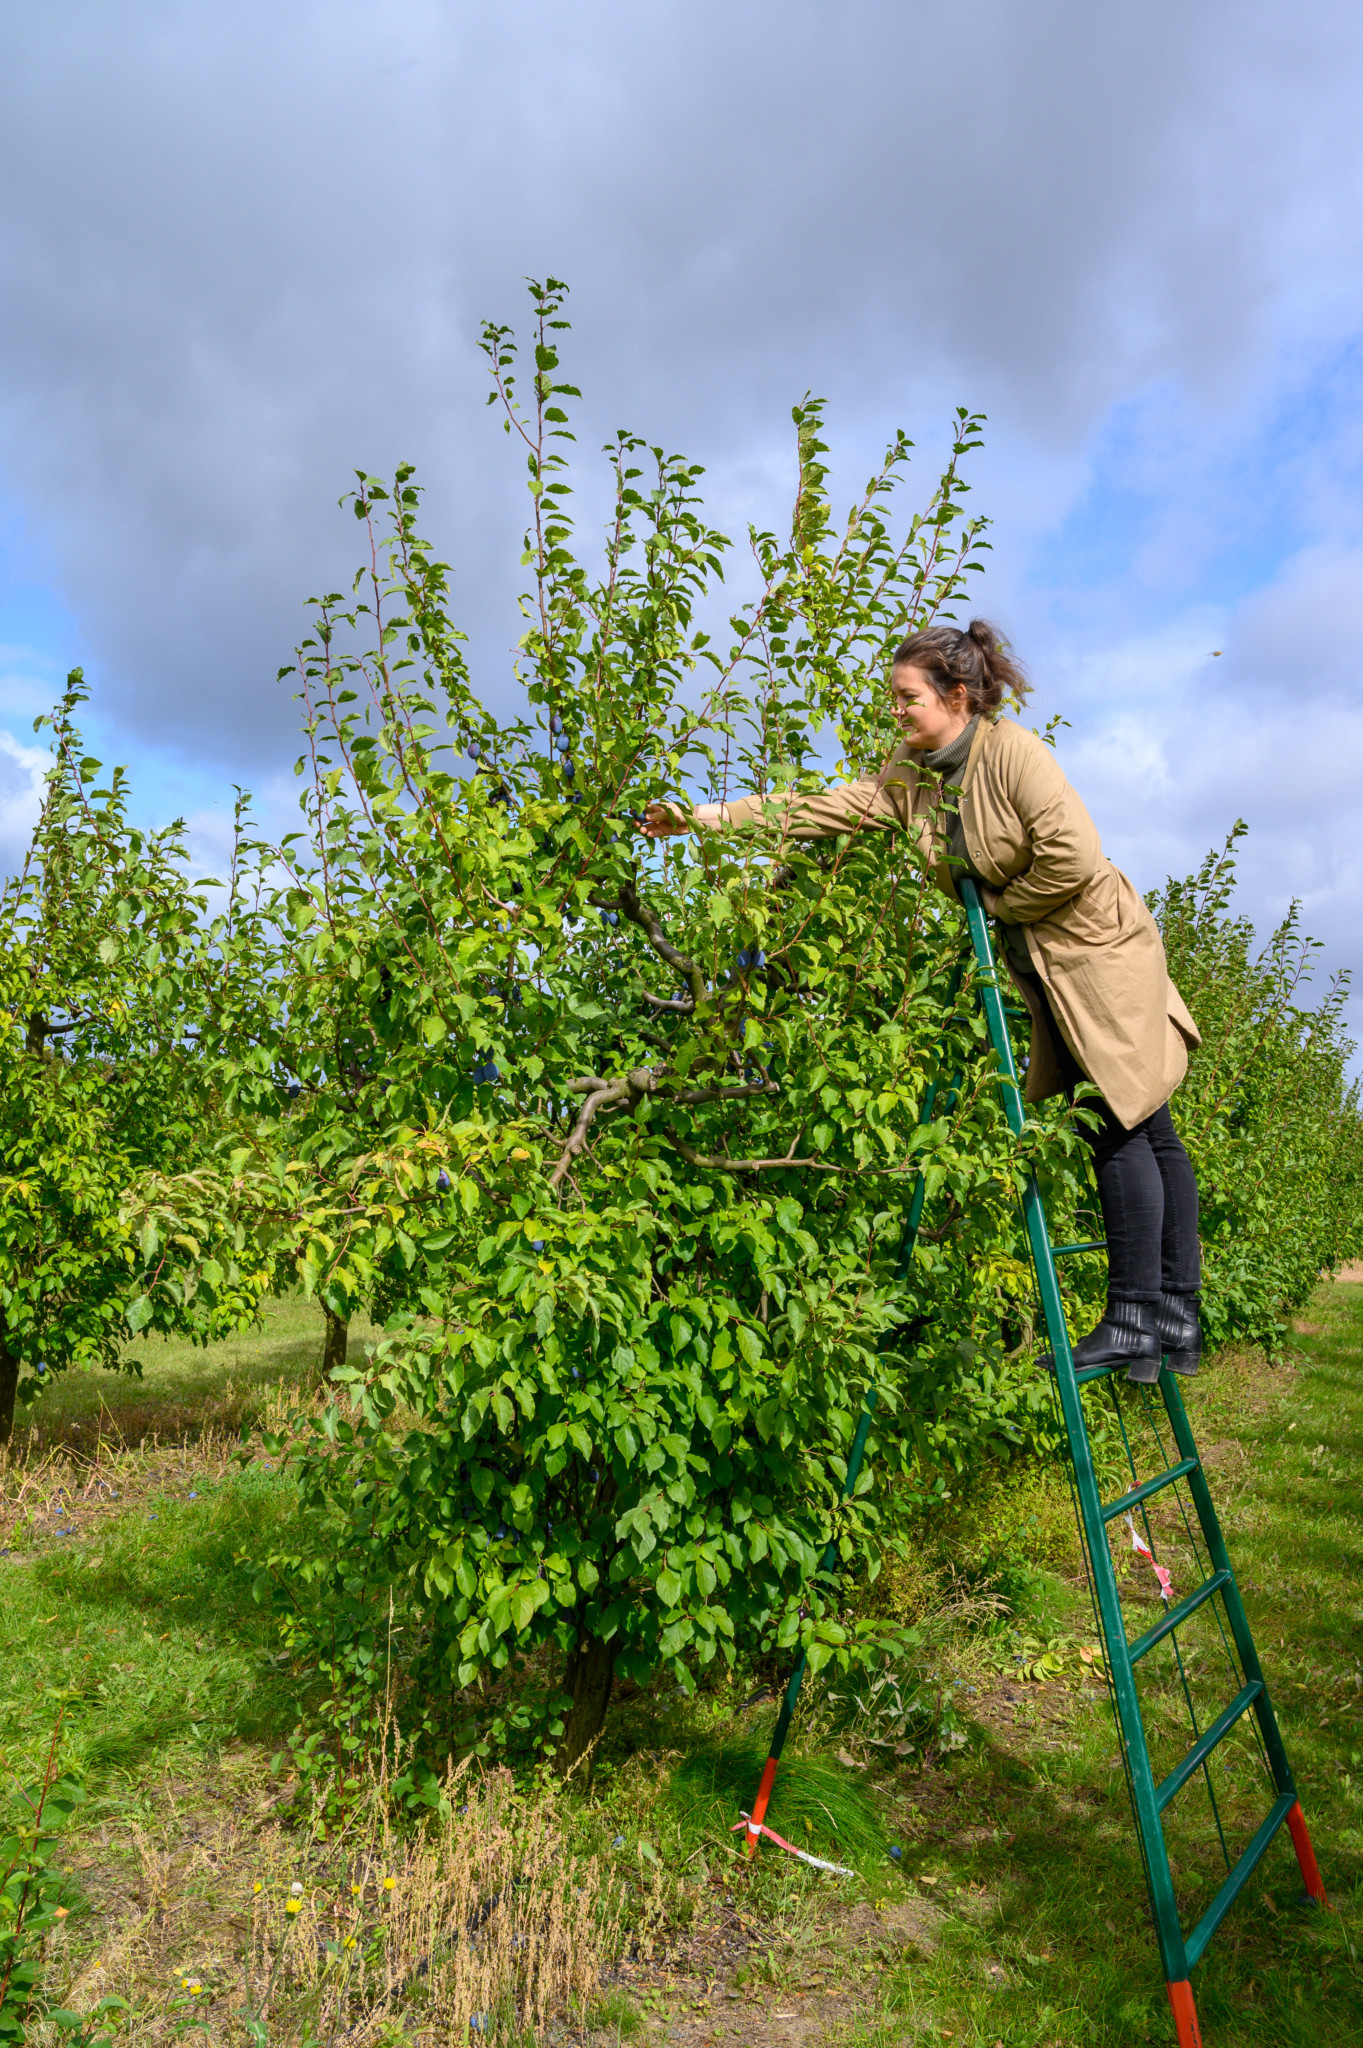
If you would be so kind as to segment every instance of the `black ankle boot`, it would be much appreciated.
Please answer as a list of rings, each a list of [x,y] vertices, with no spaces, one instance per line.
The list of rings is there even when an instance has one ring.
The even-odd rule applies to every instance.
[[[1197,1372],[1201,1356],[1202,1340],[1196,1295],[1162,1293],[1155,1311],[1155,1328],[1166,1355],[1166,1362],[1170,1369],[1185,1376],[1192,1376]]]
[[[1152,1384],[1158,1379],[1162,1357],[1162,1348],[1155,1327],[1155,1304],[1109,1297],[1103,1317],[1093,1330],[1075,1344],[1072,1353],[1075,1369],[1127,1363],[1130,1368],[1126,1378],[1139,1383]],[[1049,1354],[1042,1363],[1053,1371],[1053,1362]]]

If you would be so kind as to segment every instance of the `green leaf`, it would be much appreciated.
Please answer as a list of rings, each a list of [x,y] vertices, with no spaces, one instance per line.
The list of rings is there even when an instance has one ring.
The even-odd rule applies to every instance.
[[[740,1324],[736,1327],[735,1336],[739,1349],[745,1361],[752,1367],[759,1367],[762,1363],[764,1354],[761,1343],[753,1329],[745,1324]]]

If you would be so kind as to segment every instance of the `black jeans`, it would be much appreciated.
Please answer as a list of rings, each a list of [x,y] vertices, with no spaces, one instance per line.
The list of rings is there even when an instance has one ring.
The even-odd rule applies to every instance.
[[[1197,1185],[1192,1165],[1172,1122],[1167,1103],[1128,1131],[1105,1102],[1088,1096],[1080,1107],[1101,1118],[1096,1130],[1079,1125],[1092,1154],[1107,1242],[1109,1295],[1123,1300],[1156,1301],[1161,1292],[1189,1295],[1200,1291],[1201,1281]],[[1045,1008],[1069,1099],[1084,1075],[1060,1031],[1038,976],[1028,980]]]

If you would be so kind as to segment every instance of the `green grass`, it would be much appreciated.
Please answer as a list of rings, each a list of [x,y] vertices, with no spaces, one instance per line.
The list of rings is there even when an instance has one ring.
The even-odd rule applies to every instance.
[[[634,1975],[603,1989],[597,2024],[611,2038],[683,2024],[695,2040],[748,2035],[757,2048],[784,2038],[774,2010],[803,2010],[839,2048],[877,2048],[950,2035],[957,2048],[1114,2048],[1173,2039],[1105,1698],[1077,1653],[1093,1639],[1062,1476],[1025,1465],[979,1484],[921,1532],[917,1558],[889,1586],[903,1611],[931,1622],[932,1673],[954,1693],[966,1745],[929,1761],[874,1748],[825,1710],[798,1724],[769,1817],[786,1839],[859,1873],[851,1880],[817,1875],[767,1842],[750,1867],[731,1825],[752,1801],[777,1703],[747,1704],[750,1674],[683,1700],[668,1686],[623,1702],[612,1719],[593,1796],[567,1816],[577,1846],[630,1870],[643,1917]],[[308,1382],[321,1342],[317,1311],[284,1303],[256,1337],[209,1349],[147,1345],[141,1383],[83,1374],[55,1387],[30,1417],[29,1455],[4,1474],[0,1510],[0,1761],[9,1780],[34,1774],[61,1704],[65,1752],[84,1769],[91,1797],[71,1838],[75,1911],[53,1957],[55,1991],[160,1987],[174,1963],[201,1955],[210,1904],[231,1943],[230,1901],[243,1891],[281,1792],[269,1770],[306,1700],[253,1589],[250,1562],[291,1526],[293,1491],[264,1461],[234,1462],[239,1424]],[[1224,1357],[1186,1389],[1333,1906],[1325,1915],[1306,1907],[1284,1833],[1193,1976],[1207,2048],[1363,2043],[1363,1983],[1358,1964],[1363,1889],[1363,1287],[1323,1287],[1285,1365]],[[1204,1794],[1195,1782],[1178,1798],[1170,1827],[1186,1924],[1215,1886],[1220,1857]],[[1232,1849],[1268,1804],[1247,1744],[1218,1753],[1218,1793]],[[1149,1659],[1147,1710],[1157,1770],[1187,1743],[1176,1671]],[[1190,1641],[1189,1680],[1205,1714],[1228,1695],[1211,1631]],[[1049,1643],[1065,1668],[1055,1684],[1014,1680],[1017,1658]],[[1175,1523],[1157,1529],[1182,1591],[1195,1570]],[[1154,1593],[1135,1565],[1125,1583],[1134,1628]]]
[[[290,1514],[291,1492],[270,1474],[254,1471],[215,1478],[191,1471],[196,1484],[175,1489],[160,1474],[131,1508],[85,1539],[6,1565],[0,1614],[0,1669],[6,1682],[0,1704],[0,1758],[8,1768],[37,1756],[52,1720],[51,1693],[69,1695],[67,1746],[97,1782],[103,1773],[155,1775],[178,1749],[202,1753],[279,1726],[292,1711],[288,1688],[267,1658],[276,1648],[267,1614],[252,1596],[249,1569],[235,1560],[242,1549],[259,1553]]]
[[[265,1303],[262,1327],[205,1347],[180,1339],[144,1338],[129,1346],[127,1358],[140,1364],[140,1372],[93,1367],[60,1373],[34,1402],[16,1412],[15,1454],[26,1459],[56,1446],[88,1448],[100,1437],[112,1443],[139,1444],[151,1433],[170,1441],[214,1423],[234,1428],[257,1407],[262,1396],[277,1385],[306,1386],[320,1364],[323,1336],[322,1315],[315,1305],[293,1298]],[[351,1342],[358,1345],[375,1333],[363,1317],[352,1324]]]
[[[1294,1362],[1275,1371],[1256,1359],[1223,1359],[1186,1392],[1334,1911],[1300,1905],[1300,1876],[1284,1829],[1192,1980],[1207,2045],[1363,2042],[1363,1980],[1357,1953],[1363,1926],[1363,1496],[1363,1287],[1323,1288],[1306,1316],[1313,1329],[1293,1338]],[[987,1912],[951,1913],[935,1953],[902,1972],[888,1989],[890,2026],[950,2025],[959,2043],[1134,2042],[1172,2038],[1136,1844],[1103,1699],[1022,1685],[1007,1728],[996,1714],[944,1771],[883,1791],[912,1833],[911,1885],[925,1869],[955,1900],[987,1899]],[[1063,1497],[1025,1473],[960,1513],[954,1555],[989,1554],[989,1530],[1030,1528],[1042,1559],[1065,1550]],[[1185,1927],[1196,1919],[1225,1873],[1205,1792],[1195,1780],[1170,1808],[1170,1835]],[[1247,1738],[1218,1752],[1217,1793],[1232,1854],[1247,1838],[1271,1799]],[[1147,1675],[1146,1709],[1158,1774],[1191,1740],[1171,1655]],[[1210,1621],[1184,1658],[1204,1722],[1233,1692]],[[1064,1607],[1043,1564],[1033,1564],[1037,1632],[1065,1623]],[[1161,1546],[1183,1592],[1196,1583],[1191,1559],[1167,1516]],[[1143,1584],[1136,1572],[1127,1582],[1139,1613]]]
[[[779,1775],[766,1818],[769,1824],[796,1848],[870,1874],[885,1863],[890,1847],[877,1803],[864,1778],[826,1755],[795,1752]],[[740,1740],[699,1742],[671,1771],[657,1810],[659,1819],[672,1820],[683,1853],[702,1843],[713,1843],[731,1831],[741,1812],[749,1809],[766,1760],[765,1730]]]

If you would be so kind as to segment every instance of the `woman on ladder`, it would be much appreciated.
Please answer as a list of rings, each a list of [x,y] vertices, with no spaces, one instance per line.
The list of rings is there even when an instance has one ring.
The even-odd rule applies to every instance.
[[[1034,1103],[1090,1080],[1099,1092],[1097,1129],[1082,1128],[1092,1153],[1109,1252],[1108,1296],[1103,1318],[1074,1348],[1075,1367],[1127,1363],[1132,1381],[1155,1382],[1163,1355],[1175,1371],[1192,1374],[1200,1358],[1198,1196],[1193,1170],[1167,1107],[1200,1036],[1167,971],[1160,931],[1133,885],[1102,853],[1097,830],[1047,744],[999,711],[1007,694],[1020,703],[1029,686],[991,624],[975,619],[966,631],[935,625],[902,641],[891,665],[891,711],[904,737],[877,776],[815,794],[700,804],[687,817],[670,805],[650,804],[642,828],[651,837],[767,819],[795,839],[825,838],[861,828],[915,831],[940,887],[953,896],[960,873],[974,879],[1033,1025],[1024,1096]]]

